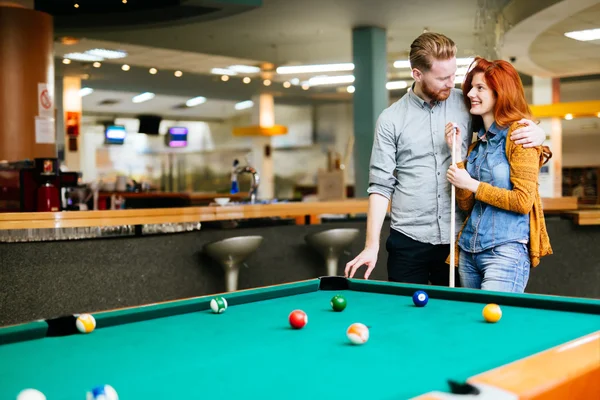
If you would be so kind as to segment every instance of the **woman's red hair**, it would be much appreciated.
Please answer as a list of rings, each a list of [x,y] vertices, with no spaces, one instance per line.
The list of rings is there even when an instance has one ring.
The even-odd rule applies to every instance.
[[[493,91],[496,101],[494,109],[494,118],[497,125],[504,128],[523,118],[532,119],[531,111],[527,103],[522,82],[518,73],[514,67],[508,62],[503,60],[489,61],[480,57],[476,57],[472,63],[463,85],[463,91],[464,101],[468,109],[472,108],[468,94],[472,87],[472,81],[475,74],[483,72],[486,85]],[[483,126],[483,122],[481,116],[473,116],[474,128]]]

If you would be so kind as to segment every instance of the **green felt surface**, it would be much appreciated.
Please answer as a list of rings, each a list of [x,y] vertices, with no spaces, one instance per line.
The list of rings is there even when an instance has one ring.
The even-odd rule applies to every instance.
[[[409,296],[353,291],[313,291],[243,304],[235,301],[224,314],[217,315],[205,310],[101,328],[90,334],[32,340],[0,346],[0,399],[14,399],[20,390],[32,387],[44,392],[49,400],[83,399],[87,390],[97,384],[112,384],[123,400],[154,399],[287,399],[326,398],[405,399],[433,390],[448,390],[447,379],[464,380],[473,375],[549,348],[594,331],[600,328],[600,315],[510,306],[503,306],[503,319],[495,325],[482,322],[481,311],[485,303],[469,302],[431,298],[426,308],[416,308]],[[370,341],[362,346],[350,345],[345,335],[346,328],[355,321],[370,325]],[[286,319],[293,309],[302,309],[308,313],[308,324],[303,330],[292,330]],[[344,293],[349,306],[342,312],[332,312],[328,301],[337,293]]]

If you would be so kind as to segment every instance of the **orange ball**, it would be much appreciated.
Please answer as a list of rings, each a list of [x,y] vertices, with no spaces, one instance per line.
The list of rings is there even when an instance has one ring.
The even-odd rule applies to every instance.
[[[499,321],[501,319],[502,315],[502,311],[499,305],[495,304],[489,304],[484,307],[482,314],[485,320],[488,322],[494,323]]]

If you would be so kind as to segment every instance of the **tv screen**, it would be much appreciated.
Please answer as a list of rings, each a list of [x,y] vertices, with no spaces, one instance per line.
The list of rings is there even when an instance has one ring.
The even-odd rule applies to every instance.
[[[108,126],[105,130],[105,144],[114,144],[123,145],[126,135],[125,126],[114,125],[112,126]]]
[[[163,118],[159,116],[149,115],[142,115],[138,116],[139,124],[138,133],[141,133],[149,135],[159,135],[159,130],[160,124]]]
[[[177,148],[186,147],[187,145],[187,141],[188,129],[184,127],[170,127],[165,138],[167,147]]]

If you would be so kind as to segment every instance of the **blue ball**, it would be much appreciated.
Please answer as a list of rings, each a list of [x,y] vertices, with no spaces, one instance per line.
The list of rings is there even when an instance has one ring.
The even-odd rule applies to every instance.
[[[94,387],[90,392],[87,393],[86,400],[119,400],[118,395],[114,388],[109,385],[102,385]]]
[[[417,307],[421,307],[425,306],[428,302],[428,296],[426,292],[422,290],[417,290],[413,295],[413,302]]]

